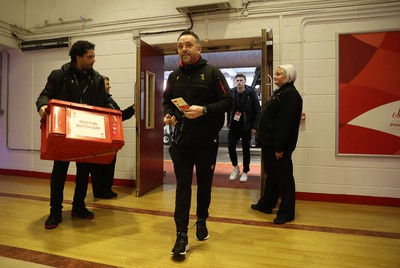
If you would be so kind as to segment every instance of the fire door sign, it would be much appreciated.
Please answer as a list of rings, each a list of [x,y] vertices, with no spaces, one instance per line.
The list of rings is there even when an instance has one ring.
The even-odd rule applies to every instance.
[[[104,115],[83,111],[78,110],[70,111],[70,118],[66,121],[70,123],[68,130],[67,137],[72,138],[77,138],[86,137],[91,138],[106,139],[105,130],[105,119]]]

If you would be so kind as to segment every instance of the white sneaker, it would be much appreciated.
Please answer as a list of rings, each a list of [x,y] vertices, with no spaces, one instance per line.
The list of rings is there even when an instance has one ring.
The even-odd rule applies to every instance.
[[[240,182],[247,182],[248,178],[248,176],[246,172],[243,172],[240,178]]]
[[[235,180],[240,172],[239,166],[238,166],[234,167],[234,168],[229,178],[229,180]]]

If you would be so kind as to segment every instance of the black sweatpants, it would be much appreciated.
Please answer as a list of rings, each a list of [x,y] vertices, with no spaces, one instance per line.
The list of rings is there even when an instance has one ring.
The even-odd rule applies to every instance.
[[[115,156],[111,163],[109,164],[92,164],[92,169],[91,174],[93,193],[95,195],[99,195],[104,194],[111,193],[114,180],[114,176],[116,163],[116,156],[117,158],[116,154]]]
[[[191,206],[192,182],[194,165],[196,168],[197,186],[197,205],[196,212],[197,218],[207,219],[209,215],[208,211],[211,201],[211,192],[213,177],[218,149],[219,144],[218,140],[208,140],[210,141],[198,142],[183,142],[179,144],[172,143],[169,150],[174,166],[174,170],[176,178],[176,193],[174,218],[176,225],[177,232],[187,232],[188,230],[190,208]]]
[[[257,206],[262,209],[273,209],[277,204],[279,197],[281,198],[281,202],[276,216],[291,220],[295,218],[295,182],[293,174],[292,152],[284,152],[282,159],[276,160],[274,149],[266,147],[262,147],[262,158],[264,166],[264,170],[267,175],[265,186],[264,194],[257,203]]]
[[[243,160],[243,172],[247,173],[248,172],[250,171],[250,153],[251,133],[251,129],[245,131],[234,129],[230,129],[228,133],[228,143],[229,143],[228,147],[230,159],[232,163],[233,167],[238,165],[238,160],[236,148],[237,144],[240,139],[242,139],[241,144],[242,144]]]
[[[54,161],[53,168],[51,176],[50,189],[50,201],[51,211],[58,212],[62,210],[63,197],[63,193],[69,165],[70,162],[66,161]],[[80,207],[85,206],[85,199],[87,191],[88,181],[91,164],[87,163],[78,163],[77,161],[76,166],[77,170],[76,177],[75,188],[73,200],[73,206]]]

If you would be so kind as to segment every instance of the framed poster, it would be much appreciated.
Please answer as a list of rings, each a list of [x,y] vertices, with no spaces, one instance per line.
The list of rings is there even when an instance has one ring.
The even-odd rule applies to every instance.
[[[383,32],[348,34],[338,34],[338,69],[337,136],[336,151],[337,155],[364,155],[400,157],[400,31]]]

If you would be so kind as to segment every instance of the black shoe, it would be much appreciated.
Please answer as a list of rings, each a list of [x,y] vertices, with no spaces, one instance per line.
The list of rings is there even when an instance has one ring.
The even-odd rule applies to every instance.
[[[71,213],[72,217],[73,216],[79,217],[83,219],[90,220],[94,218],[94,214],[85,207],[73,207]]]
[[[251,209],[256,210],[262,212],[266,214],[272,214],[272,209],[260,209],[257,204],[252,204],[251,207]]]
[[[196,239],[200,241],[207,240],[209,238],[208,231],[206,225],[206,220],[204,219],[198,219],[196,223]]]
[[[45,229],[53,229],[57,227],[62,221],[62,215],[61,211],[59,212],[51,212],[48,218],[45,222]]]
[[[289,218],[279,217],[279,216],[275,218],[274,221],[275,224],[283,224],[287,222],[293,221],[295,219],[293,218]]]
[[[185,255],[190,248],[190,247],[188,244],[188,238],[187,233],[183,232],[178,232],[176,242],[171,252],[171,255]]]
[[[111,196],[114,198],[118,196],[118,194],[116,192],[110,191]]]

